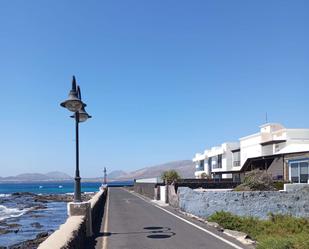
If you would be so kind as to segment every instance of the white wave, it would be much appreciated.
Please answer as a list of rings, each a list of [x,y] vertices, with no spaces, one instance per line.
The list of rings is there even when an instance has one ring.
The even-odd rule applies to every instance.
[[[22,210],[15,208],[8,208],[2,205],[0,205],[0,221],[8,218],[18,217],[21,216],[28,211],[28,209],[24,209]]]
[[[3,197],[8,197],[12,195],[10,194],[0,194],[0,198]]]
[[[74,195],[74,192],[67,192],[69,193],[64,193],[67,195]]]

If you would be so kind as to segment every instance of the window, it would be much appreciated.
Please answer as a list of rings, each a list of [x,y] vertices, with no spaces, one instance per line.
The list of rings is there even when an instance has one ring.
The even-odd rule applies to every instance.
[[[307,183],[309,178],[309,161],[307,160],[301,160],[303,161],[294,162],[296,161],[292,162],[289,163],[290,167],[290,180],[294,183]]]
[[[208,159],[208,167],[210,167],[211,169],[212,165],[212,158],[210,156]],[[210,171],[209,170],[209,172],[210,172]]]
[[[299,162],[300,172],[300,183],[307,183],[308,181],[308,162],[301,162],[300,164]]]
[[[222,168],[222,155],[218,155],[218,159],[217,168]]]
[[[291,180],[293,183],[297,183],[299,182],[298,171],[298,163],[292,163],[290,164],[291,170]]]
[[[211,161],[212,169],[222,168],[222,155],[219,155],[211,157]]]
[[[237,151],[233,152],[233,166],[235,167],[240,166],[240,151]]]
[[[200,160],[202,161],[198,161],[200,162],[199,165],[199,170],[203,171],[204,169],[204,160]]]

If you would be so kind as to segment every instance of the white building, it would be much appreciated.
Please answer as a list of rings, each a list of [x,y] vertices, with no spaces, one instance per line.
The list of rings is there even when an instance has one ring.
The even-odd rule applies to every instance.
[[[205,150],[203,154],[196,154],[193,160],[196,164],[196,170],[195,174],[196,178],[202,178],[205,172],[207,176],[212,176],[215,178],[230,178],[233,176],[230,174],[221,173],[232,170],[233,154],[233,150],[239,150],[239,143],[237,142],[232,143],[224,143],[219,146],[213,147],[209,150]]]
[[[206,150],[203,154],[196,154],[194,160],[199,166],[204,159],[204,169],[198,166],[195,176],[199,179],[203,172],[215,178],[232,178],[236,181],[241,180],[244,172],[254,169],[262,169],[266,170],[272,175],[274,179],[283,180],[294,182],[307,182],[309,171],[309,129],[288,129],[279,124],[269,123],[261,126],[259,132],[239,139],[239,143],[226,143],[221,145],[221,147],[215,147],[210,150]],[[217,167],[218,164],[211,163],[211,167],[208,167],[207,163],[210,157],[215,156],[220,160],[219,154],[225,158],[225,162],[222,161],[221,167]]]

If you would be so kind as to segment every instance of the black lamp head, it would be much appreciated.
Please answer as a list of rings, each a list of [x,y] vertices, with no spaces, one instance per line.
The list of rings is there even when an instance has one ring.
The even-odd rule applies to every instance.
[[[69,98],[60,104],[60,105],[65,108],[72,112],[76,112],[81,110],[83,106],[83,104],[80,98],[79,97],[78,89],[76,85],[76,81],[75,76],[73,76],[72,83],[72,88],[69,93],[68,97]]]

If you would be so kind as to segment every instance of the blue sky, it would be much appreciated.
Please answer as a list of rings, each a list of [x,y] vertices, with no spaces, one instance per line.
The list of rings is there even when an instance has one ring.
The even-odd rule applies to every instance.
[[[118,169],[131,170],[164,162],[182,159],[191,159],[195,153],[225,141],[232,141],[257,131],[268,113],[269,121],[281,123],[288,127],[309,127],[309,31],[309,2],[305,0],[291,1],[280,0],[264,1],[196,0],[192,1],[166,0],[147,1],[143,0],[89,1],[9,1],[0,2],[0,101],[2,109],[0,128],[0,157],[1,177],[26,172],[44,172],[59,170],[74,175],[74,124],[66,110],[59,107],[59,103],[67,97],[73,73],[77,78],[88,111],[94,118],[80,125],[81,175],[87,177],[102,175],[104,165],[110,171]]]

